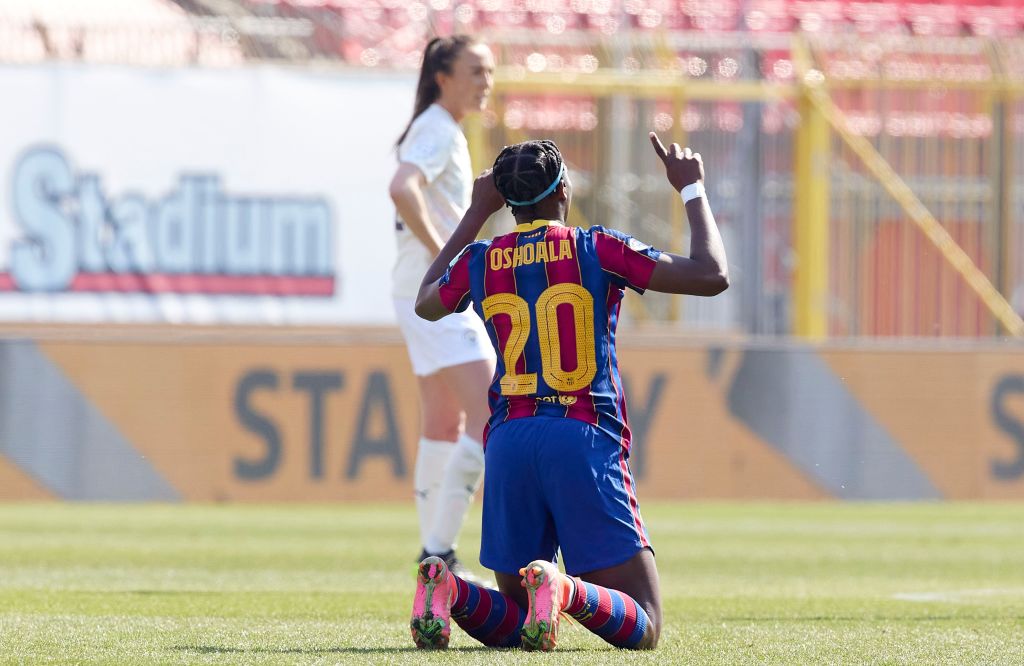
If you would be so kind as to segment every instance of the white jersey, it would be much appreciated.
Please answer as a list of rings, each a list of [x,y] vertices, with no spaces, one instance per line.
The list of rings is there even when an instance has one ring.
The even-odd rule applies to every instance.
[[[399,161],[415,165],[423,174],[427,182],[423,192],[430,220],[444,242],[450,237],[469,206],[473,181],[472,169],[467,140],[460,127],[446,109],[435,102],[414,120],[398,151]],[[398,216],[397,235],[398,255],[393,271],[392,295],[396,298],[416,298],[422,280],[434,257]]]

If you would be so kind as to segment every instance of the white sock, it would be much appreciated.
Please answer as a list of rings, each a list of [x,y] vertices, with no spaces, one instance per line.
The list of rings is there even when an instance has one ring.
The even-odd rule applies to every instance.
[[[438,507],[439,491],[446,466],[456,445],[451,442],[420,438],[418,445],[414,473],[414,489],[421,536],[421,544],[425,545],[429,536]]]
[[[482,445],[473,438],[463,434],[456,443],[444,472],[439,493],[439,498],[430,532],[424,543],[427,552],[435,554],[444,553],[454,548],[456,539],[462,525],[473,495],[479,487],[483,476],[484,456]]]

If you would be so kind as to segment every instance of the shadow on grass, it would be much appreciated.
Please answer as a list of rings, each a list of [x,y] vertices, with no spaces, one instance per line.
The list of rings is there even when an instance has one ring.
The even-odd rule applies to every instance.
[[[420,652],[418,648],[412,646],[400,647],[339,647],[317,648],[264,648],[256,647],[248,648],[194,645],[195,646],[173,646],[171,649],[183,652],[196,652],[202,654],[283,654],[318,655],[337,654],[378,654]],[[508,652],[513,650],[508,648],[494,648],[481,646],[456,647],[448,648],[446,652],[469,653],[492,651]],[[589,651],[583,648],[558,648],[558,652],[568,653]]]

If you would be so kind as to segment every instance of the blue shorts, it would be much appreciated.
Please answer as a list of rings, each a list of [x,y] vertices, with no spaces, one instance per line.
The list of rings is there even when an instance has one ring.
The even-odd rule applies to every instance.
[[[553,561],[560,547],[567,572],[573,576],[623,563],[651,545],[638,506],[626,452],[619,443],[590,424],[570,418],[536,416],[509,420],[489,432],[486,451],[481,564],[494,571],[513,575],[535,558]]]

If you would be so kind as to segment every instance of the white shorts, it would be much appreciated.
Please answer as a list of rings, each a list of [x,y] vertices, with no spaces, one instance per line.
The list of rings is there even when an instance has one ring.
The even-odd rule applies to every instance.
[[[418,376],[432,375],[443,368],[480,360],[495,360],[496,356],[482,321],[471,308],[459,313],[454,313],[434,322],[420,318],[414,311],[415,300],[394,298],[393,302],[399,326],[405,340],[414,373]]]

